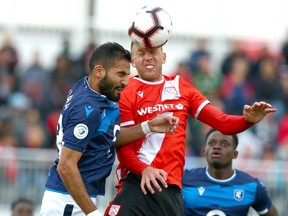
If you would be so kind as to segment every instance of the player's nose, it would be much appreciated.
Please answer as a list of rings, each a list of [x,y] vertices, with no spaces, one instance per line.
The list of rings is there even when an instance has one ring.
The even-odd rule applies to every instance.
[[[121,84],[125,86],[126,87],[128,85],[129,81],[129,77],[128,76],[124,78],[123,78],[121,82]]]
[[[144,58],[147,60],[148,60],[152,59],[153,55],[149,52],[145,52]]]

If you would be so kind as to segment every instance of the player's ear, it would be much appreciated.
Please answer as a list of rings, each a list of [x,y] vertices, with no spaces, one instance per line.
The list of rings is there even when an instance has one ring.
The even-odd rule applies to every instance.
[[[132,58],[131,63],[132,67],[136,68],[134,67],[136,67],[135,64],[134,58]]]
[[[166,60],[166,53],[164,51],[162,59],[162,64],[165,64]]]
[[[235,160],[238,156],[238,151],[236,150],[235,149],[233,155],[234,153],[234,158]]]
[[[202,150],[202,154],[205,155],[205,154],[206,150],[205,152],[206,148],[203,148]]]
[[[105,71],[104,67],[101,65],[95,65],[94,68],[93,72],[96,76],[96,77],[100,78],[104,75],[103,74]]]

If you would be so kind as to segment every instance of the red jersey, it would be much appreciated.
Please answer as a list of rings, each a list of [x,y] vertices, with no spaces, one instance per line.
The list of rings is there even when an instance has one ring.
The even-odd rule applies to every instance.
[[[131,126],[136,125],[144,121],[149,120],[159,115],[167,115],[174,116],[179,118],[179,125],[173,134],[167,133],[151,133],[140,139],[128,145],[123,146],[117,151],[118,157],[120,163],[118,167],[117,172],[122,178],[129,170],[139,175],[145,167],[149,165],[156,168],[165,170],[168,174],[167,184],[177,184],[181,189],[181,181],[185,159],[186,133],[186,120],[189,113],[196,119],[201,111],[209,102],[200,92],[180,76],[176,75],[169,77],[164,75],[162,80],[157,82],[151,82],[145,81],[136,77],[130,78],[128,85],[121,94],[121,98],[119,102],[120,112],[120,119],[121,127]],[[128,161],[126,156],[130,150]],[[137,158],[132,159],[137,154]]]

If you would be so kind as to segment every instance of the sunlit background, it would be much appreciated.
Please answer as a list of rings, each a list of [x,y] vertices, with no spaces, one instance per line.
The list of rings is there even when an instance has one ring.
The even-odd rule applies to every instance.
[[[256,127],[241,135],[239,147],[241,157],[236,165],[258,177],[267,185],[269,193],[281,213],[287,212],[288,194],[288,167],[287,163],[288,147],[288,107],[288,68],[281,50],[288,41],[288,0],[243,0],[239,1],[223,0],[153,0],[147,1],[135,0],[7,0],[0,3],[0,50],[13,51],[15,55],[10,56],[0,51],[0,209],[0,216],[10,215],[10,203],[20,197],[30,198],[35,204],[37,216],[47,172],[56,157],[55,140],[55,125],[68,90],[77,79],[86,74],[86,62],[92,50],[100,44],[109,41],[116,41],[129,50],[130,42],[127,31],[136,12],[144,5],[157,5],[162,7],[170,14],[173,24],[172,36],[164,47],[167,56],[167,61],[164,66],[164,74],[182,74],[197,87],[197,73],[190,66],[192,53],[197,52],[199,40],[205,41],[205,50],[209,55],[208,69],[213,78],[200,90],[215,105],[229,113],[241,114],[225,96],[231,93],[224,92],[221,96],[221,86],[225,88],[225,72],[223,72],[223,64],[226,58],[232,51],[234,46],[241,46],[241,52],[251,67],[261,63],[262,57],[269,58],[277,79],[274,86],[281,86],[281,90],[273,88],[263,97],[257,96],[258,77],[247,75],[247,81],[252,85],[253,95],[245,101],[236,101],[241,110],[244,103],[259,100],[266,100],[278,108],[277,115],[272,115]],[[189,118],[187,138],[187,167],[203,166],[200,151],[207,126],[191,122]],[[113,173],[108,180],[106,197],[99,200],[100,208],[104,209],[114,192],[115,177]],[[215,84],[217,88],[217,94],[209,94],[205,91]],[[281,142],[279,136],[284,137]],[[273,94],[279,90],[279,94]]]

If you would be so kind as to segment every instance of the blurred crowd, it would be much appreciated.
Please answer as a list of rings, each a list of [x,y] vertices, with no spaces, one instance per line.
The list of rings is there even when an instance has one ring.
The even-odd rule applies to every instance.
[[[92,41],[76,59],[71,57],[69,41],[63,39],[63,45],[62,50],[57,57],[54,64],[50,69],[46,69],[41,62],[41,53],[37,52],[33,53],[33,61],[27,68],[23,69],[18,66],[20,58],[18,51],[13,42],[11,37],[5,37],[0,50],[0,146],[24,147],[31,148],[55,148],[56,130],[59,114],[66,99],[68,92],[73,84],[87,73],[87,60],[90,56],[91,52],[96,48],[96,44]]]
[[[260,159],[287,159],[288,150],[288,40],[283,42],[281,49],[276,55],[271,53],[269,49],[265,44],[256,52],[249,52],[248,45],[239,40],[234,40],[229,43],[229,50],[226,55],[221,57],[221,63],[218,68],[213,65],[213,56],[218,53],[212,53],[209,48],[209,40],[202,38],[198,38],[196,47],[189,53],[189,57],[175,66],[174,74],[179,74],[194,85],[216,106],[227,113],[241,115],[244,105],[263,100],[270,103],[278,109],[277,113],[269,115],[260,123],[239,135],[240,142],[239,147],[240,157]],[[18,50],[11,38],[7,37],[0,44],[0,154],[2,146],[11,147],[44,148],[55,148],[56,127],[60,111],[66,99],[66,95],[71,87],[76,81],[87,73],[87,60],[90,56],[92,51],[97,47],[97,43],[91,40],[78,57],[71,57],[69,41],[63,39],[63,47],[51,69],[46,69],[41,62],[41,53],[34,53],[32,63],[26,69],[19,67],[19,55]],[[187,155],[200,156],[204,137],[208,126],[189,118],[188,122]]]

